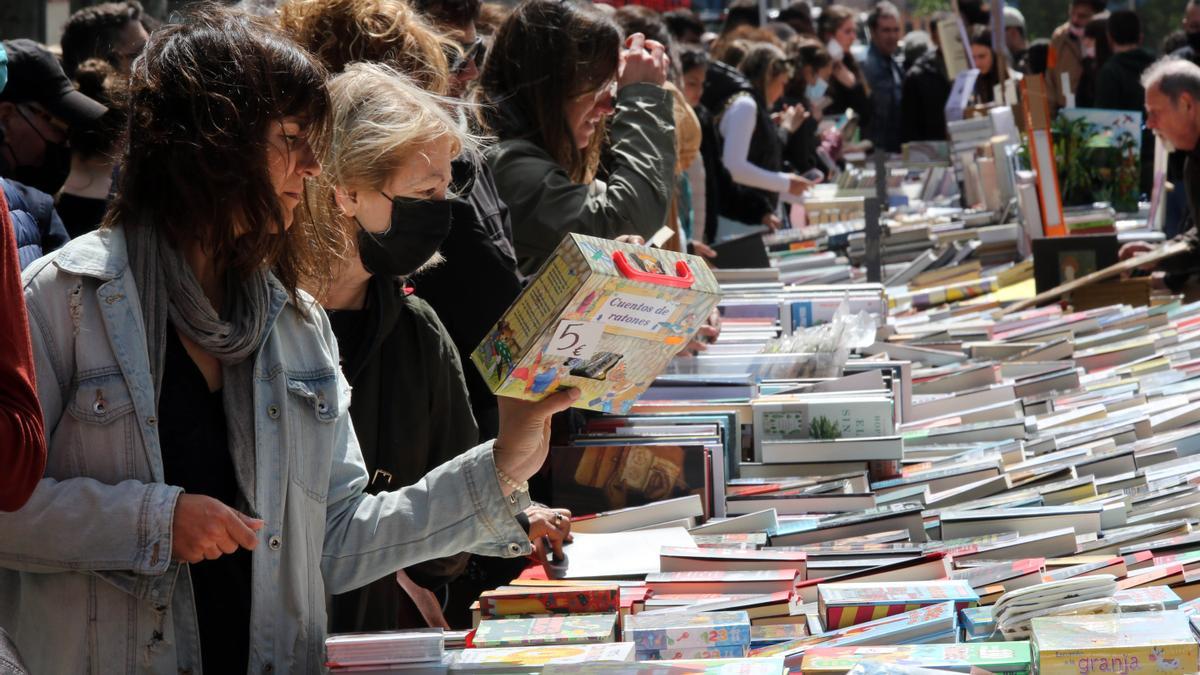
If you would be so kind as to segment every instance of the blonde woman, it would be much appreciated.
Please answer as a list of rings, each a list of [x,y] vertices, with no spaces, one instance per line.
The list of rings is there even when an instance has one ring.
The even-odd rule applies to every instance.
[[[468,202],[447,198],[452,159],[477,154],[476,143],[453,110],[455,102],[429,94],[390,66],[355,62],[330,81],[333,135],[322,164],[326,168],[314,197],[314,212],[327,221],[345,253],[333,283],[322,299],[341,349],[343,370],[355,393],[350,410],[371,479],[367,491],[388,490],[419,480],[427,468],[443,464],[476,444],[478,433],[463,378],[463,365],[446,330],[428,304],[412,295],[404,282],[411,274],[439,260],[438,248],[456,219],[475,217]],[[415,567],[332,599],[332,630],[380,630],[421,624],[446,625],[439,605],[425,588],[437,588],[462,571],[466,558],[459,556]],[[538,519],[558,543],[568,534],[570,513],[563,511]],[[413,599],[420,616],[412,616],[404,592]]]

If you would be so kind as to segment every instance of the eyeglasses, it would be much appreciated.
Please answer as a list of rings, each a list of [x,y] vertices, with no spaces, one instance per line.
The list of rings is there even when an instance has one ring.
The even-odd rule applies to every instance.
[[[473,62],[478,69],[482,68],[486,52],[482,37],[477,37],[469,44],[461,44],[462,49],[461,53],[456,52],[451,54],[447,54],[451,73],[459,73],[466,69],[469,63]]]

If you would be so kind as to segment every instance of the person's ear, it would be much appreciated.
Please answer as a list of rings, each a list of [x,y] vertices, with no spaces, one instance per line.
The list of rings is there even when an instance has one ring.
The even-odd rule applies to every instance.
[[[336,187],[334,191],[334,199],[342,214],[349,218],[353,218],[357,213],[359,206],[357,190],[348,190],[341,187]]]

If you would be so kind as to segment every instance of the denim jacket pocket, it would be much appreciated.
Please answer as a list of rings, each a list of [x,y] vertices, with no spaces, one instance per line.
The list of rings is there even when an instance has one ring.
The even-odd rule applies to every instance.
[[[310,373],[287,373],[287,389],[289,396],[288,415],[290,419],[289,428],[296,441],[291,444],[290,480],[300,486],[309,497],[323,503],[327,499],[332,445],[338,418],[347,412],[348,396],[342,395],[338,374],[333,370]]]
[[[80,421],[103,425],[110,424],[134,409],[134,403],[124,378],[119,369],[115,368],[95,374],[90,374],[80,378],[69,405],[70,414]]]

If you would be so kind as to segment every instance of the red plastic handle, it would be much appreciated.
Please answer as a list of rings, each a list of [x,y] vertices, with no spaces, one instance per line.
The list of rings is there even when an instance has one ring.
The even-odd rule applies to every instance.
[[[615,266],[622,275],[631,280],[660,285],[681,288],[689,288],[693,286],[695,278],[686,261],[678,261],[675,268],[676,276],[646,272],[636,269],[628,260],[623,251],[614,251],[612,255]]]

